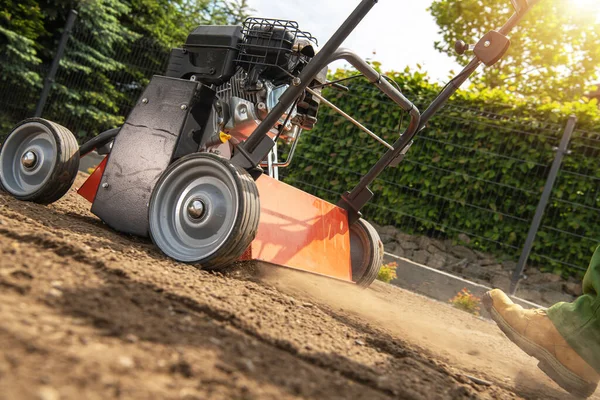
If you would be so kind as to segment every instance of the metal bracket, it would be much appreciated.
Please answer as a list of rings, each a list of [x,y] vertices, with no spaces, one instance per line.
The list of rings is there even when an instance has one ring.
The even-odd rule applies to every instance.
[[[259,165],[265,157],[272,149],[276,143],[268,136],[264,136],[258,144],[254,151],[250,152],[247,150],[244,144],[236,147],[236,153],[231,160],[231,162],[245,169],[249,170]]]
[[[413,140],[403,149],[397,157],[390,162],[389,167],[397,167],[404,159],[407,153],[410,149],[412,146],[414,142],[414,140]]]
[[[200,83],[158,76],[154,76],[114,140],[114,144],[107,161],[106,167],[100,183],[101,187],[94,200],[91,211],[112,228],[120,232],[144,236],[148,236],[148,205],[151,194],[158,179],[171,162],[178,148],[178,142],[187,122],[191,122],[193,118],[190,107],[185,105],[193,104]]]
[[[565,155],[570,155],[572,154],[572,150],[566,149],[562,150],[561,148],[555,146],[551,149],[555,152],[561,152]]]
[[[509,38],[500,32],[494,31],[490,31],[482,37],[482,39],[475,45],[474,52],[475,56],[483,63],[487,66],[491,66],[498,62],[502,58],[509,48],[511,43]]]
[[[352,199],[352,192],[347,192],[342,195],[342,197],[337,204],[337,206],[347,211],[349,223],[352,224],[359,220],[362,216],[360,211],[372,198],[374,194],[368,187],[366,187],[361,191]]]

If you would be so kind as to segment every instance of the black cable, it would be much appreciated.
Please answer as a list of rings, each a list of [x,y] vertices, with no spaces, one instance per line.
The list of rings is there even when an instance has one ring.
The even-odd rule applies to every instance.
[[[470,72],[463,70],[460,74],[453,78],[444,86],[440,92],[440,93],[444,91],[447,87],[451,85],[452,83],[461,78],[465,75],[470,75]]]
[[[398,83],[392,78],[386,75],[382,75],[384,78],[394,85],[399,92],[402,93],[402,91]]]
[[[274,139],[274,142],[278,142],[277,141],[281,135],[285,127],[289,121],[291,117],[291,115],[299,102],[300,98],[300,97],[295,100],[295,101],[292,106],[289,110],[288,114],[284,122],[280,127],[276,136]]]
[[[365,76],[363,74],[359,74],[353,76],[337,80],[324,83],[325,84],[317,85],[310,88],[314,90],[318,89],[336,84],[361,77]]]
[[[80,157],[82,157],[115,139],[121,128],[115,128],[106,131],[96,136],[79,147]]]
[[[394,85],[399,92],[402,93],[402,91],[399,85],[395,80],[390,77],[386,75],[382,74],[381,76],[382,76],[387,80]],[[403,114],[401,114],[398,124],[398,130],[401,131],[402,129]]]

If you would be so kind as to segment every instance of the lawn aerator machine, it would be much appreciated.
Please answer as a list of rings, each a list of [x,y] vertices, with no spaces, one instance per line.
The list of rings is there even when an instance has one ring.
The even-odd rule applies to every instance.
[[[191,33],[182,49],[173,49],[165,76],[154,76],[122,126],[100,134],[80,147],[70,130],[53,122],[39,118],[28,119],[18,124],[4,141],[0,153],[0,182],[6,192],[21,200],[47,204],[57,201],[71,188],[77,173],[80,158],[95,150],[106,157],[77,192],[92,203],[91,211],[112,228],[123,233],[149,237],[168,257],[208,269],[219,269],[238,260],[256,260],[340,279],[365,287],[373,282],[382,263],[383,247],[377,232],[361,216],[360,211],[373,195],[368,187],[384,169],[401,161],[415,136],[480,64],[494,65],[508,49],[510,42],[506,35],[538,0],[512,0],[515,12],[500,30],[488,32],[474,47],[458,41],[455,49],[461,53],[472,50],[476,56],[442,91],[423,114],[388,80],[350,50],[338,48],[378,0],[363,0],[320,51],[315,38],[300,30],[297,22],[249,17],[242,26],[201,26]],[[324,104],[332,107],[388,149],[354,189],[344,193],[336,206],[274,179],[276,168],[289,166],[302,131],[311,129],[317,121],[318,107]],[[324,98],[321,93],[323,86],[341,86],[327,80],[327,66],[338,59],[347,61],[410,116],[410,123],[395,143],[389,144]],[[287,161],[278,162],[272,151],[280,139],[292,144]]]

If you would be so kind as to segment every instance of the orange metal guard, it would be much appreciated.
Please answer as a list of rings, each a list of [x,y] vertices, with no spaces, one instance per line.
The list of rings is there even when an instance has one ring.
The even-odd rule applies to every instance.
[[[78,194],[80,195],[93,204],[95,198],[107,163],[108,157],[105,157],[102,161],[90,176],[78,190]]]
[[[260,193],[261,211],[260,223],[256,237],[251,246],[250,251],[246,253],[244,259],[258,260],[278,265],[310,272],[351,282],[350,244],[348,219],[346,211],[338,207],[298,189],[264,175],[256,181]]]

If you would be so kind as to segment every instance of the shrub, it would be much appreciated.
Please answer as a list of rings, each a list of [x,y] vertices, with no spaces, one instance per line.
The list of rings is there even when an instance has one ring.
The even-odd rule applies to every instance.
[[[381,267],[378,274],[377,279],[386,283],[390,283],[393,280],[397,278],[397,275],[396,270],[398,266],[396,262],[390,262],[392,263],[385,264]]]
[[[470,313],[478,316],[480,309],[480,299],[471,293],[470,293],[468,289],[464,288],[454,297],[448,301],[456,308]]]

